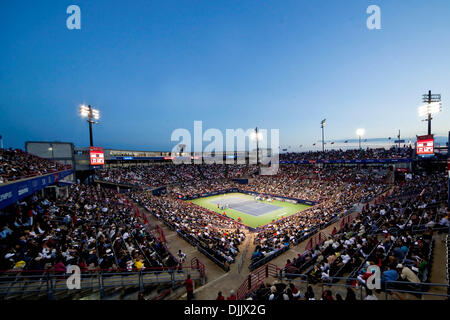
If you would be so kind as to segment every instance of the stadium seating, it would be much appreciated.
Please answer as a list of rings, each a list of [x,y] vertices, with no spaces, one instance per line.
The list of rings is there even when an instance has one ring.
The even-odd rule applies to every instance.
[[[67,166],[49,160],[43,159],[25,152],[19,149],[0,149],[0,184],[40,175],[56,172],[67,168]]]
[[[165,164],[161,165],[118,167],[96,171],[97,181],[135,186],[124,195],[98,185],[75,184],[69,188],[69,197],[51,201],[37,194],[5,209],[8,214],[0,219],[0,269],[4,279],[11,280],[11,272],[17,273],[17,280],[24,274],[40,276],[51,271],[56,278],[63,275],[69,265],[78,265],[86,275],[102,271],[102,277],[145,271],[152,272],[165,272],[179,268],[179,262],[148,226],[137,205],[142,207],[227,272],[242,252],[241,246],[248,236],[248,230],[237,221],[179,199],[200,196],[207,193],[234,189],[261,194],[311,201],[314,205],[308,209],[250,231],[255,233],[252,244],[255,249],[250,262],[250,271],[257,270],[276,257],[289,255],[289,249],[304,241],[319,238],[305,252],[288,260],[280,275],[283,280],[301,280],[311,285],[328,286],[332,290],[323,290],[322,299],[329,300],[334,285],[363,286],[372,272],[367,266],[377,265],[381,268],[383,288],[390,292],[400,289],[426,292],[431,274],[435,244],[434,231],[448,230],[449,223],[445,206],[447,187],[444,173],[414,175],[412,179],[393,183],[389,180],[392,172],[382,166],[311,165],[282,164],[275,176],[260,176],[255,165],[220,164],[188,165]],[[61,165],[29,155],[19,150],[1,150],[0,178],[5,182],[64,169]],[[410,157],[411,149],[372,150],[362,150],[284,155],[285,159],[373,159]],[[298,296],[288,282],[278,286],[254,288],[246,295],[255,299],[297,299],[307,295],[307,291]],[[323,238],[321,231],[339,220],[352,216],[331,235]],[[165,186],[168,192],[161,196],[152,195],[148,190]],[[240,184],[232,179],[249,178],[248,184]],[[394,281],[384,276],[398,273]],[[406,280],[412,283],[401,284],[398,280]]]
[[[389,149],[381,148],[354,149],[344,150],[331,150],[324,152],[319,151],[311,152],[303,152],[299,153],[295,152],[280,153],[280,160],[288,161],[317,160],[352,160],[375,159],[411,158],[412,157],[414,150],[409,147],[399,148],[393,147]]]

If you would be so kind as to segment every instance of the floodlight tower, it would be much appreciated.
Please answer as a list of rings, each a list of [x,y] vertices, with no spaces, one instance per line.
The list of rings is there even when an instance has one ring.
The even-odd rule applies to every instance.
[[[256,126],[255,130],[255,134],[257,147],[257,165],[259,165],[259,142],[258,129]]]
[[[361,139],[365,132],[365,129],[361,128],[360,128],[356,130],[356,134],[359,138],[359,149],[361,149]]]
[[[327,119],[323,119],[321,122],[322,136],[322,150],[324,153],[324,128],[326,120]]]
[[[262,138],[262,136],[260,132],[259,133],[257,126],[252,134],[251,132],[250,138],[253,140],[256,140],[256,144],[257,160],[256,158],[257,166],[259,163],[259,140],[263,139]]]
[[[100,113],[99,110],[92,108],[91,105],[85,106],[87,105],[81,105],[79,109],[81,117],[87,118],[87,122],[89,123],[90,146],[93,147],[93,141],[92,124],[97,124],[100,117]]]
[[[428,93],[429,94],[424,94],[423,97],[423,102],[427,104],[420,106],[418,110],[419,114],[420,117],[427,116],[427,119],[423,120],[424,121],[428,121],[428,135],[431,135],[431,126],[432,114],[435,114],[440,112],[442,107],[441,104],[441,95],[439,94],[432,94],[430,89]]]

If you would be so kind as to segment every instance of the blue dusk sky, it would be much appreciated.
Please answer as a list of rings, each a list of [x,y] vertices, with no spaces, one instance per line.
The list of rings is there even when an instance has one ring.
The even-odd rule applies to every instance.
[[[447,136],[450,124],[450,0],[351,0],[347,1],[325,0],[157,0],[109,1],[59,0],[0,0],[0,131],[6,147],[24,147],[25,141],[67,141],[79,146],[87,146],[89,142],[87,123],[78,114],[79,105],[86,102],[101,111],[100,123],[94,127],[94,142],[97,146],[143,150],[171,150],[175,143],[170,141],[172,131],[178,128],[193,129],[194,120],[203,120],[203,128],[231,129],[256,127],[280,130],[281,146],[311,145],[321,139],[320,121],[326,117],[326,140],[354,139],[356,128],[366,128],[365,139],[395,137],[400,128],[404,137],[426,134],[426,122],[422,122],[417,111],[423,94],[429,91],[442,94],[442,110],[433,121],[433,134]],[[70,30],[66,27],[67,7],[74,4],[81,8],[81,30]],[[370,30],[366,27],[367,7],[374,4],[381,8],[381,30]]]

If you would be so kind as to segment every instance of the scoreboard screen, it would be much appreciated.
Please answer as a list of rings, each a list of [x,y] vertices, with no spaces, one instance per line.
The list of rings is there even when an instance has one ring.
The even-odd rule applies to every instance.
[[[428,135],[424,136],[417,136],[417,147],[416,151],[417,155],[422,156],[429,156],[434,155],[434,139],[433,135]]]
[[[447,173],[448,171],[449,185],[450,183],[450,153],[448,153],[447,162]],[[449,196],[450,194],[450,187],[449,189]]]
[[[104,152],[102,147],[90,147],[90,162],[91,166],[95,166],[104,165]]]

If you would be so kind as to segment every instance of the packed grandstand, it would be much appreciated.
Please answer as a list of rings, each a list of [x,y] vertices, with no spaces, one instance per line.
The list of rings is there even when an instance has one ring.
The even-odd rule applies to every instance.
[[[97,169],[94,178],[60,185],[64,191],[54,195],[40,190],[2,209],[0,231],[0,297],[4,299],[51,297],[68,294],[67,288],[61,288],[70,266],[78,266],[83,274],[83,284],[99,279],[100,286],[90,284],[89,295],[98,288],[103,298],[109,280],[111,287],[135,283],[140,299],[144,293],[153,299],[182,298],[186,276],[198,275],[197,286],[210,280],[205,275],[212,266],[221,272],[236,273],[237,284],[230,280],[222,289],[199,298],[221,300],[231,289],[228,299],[268,300],[415,299],[429,298],[448,299],[448,255],[449,209],[447,205],[447,174],[444,168],[410,168],[398,171],[386,164],[317,164],[317,160],[356,160],[414,158],[414,151],[410,148],[390,148],[280,154],[281,165],[275,176],[262,176],[258,165],[218,164],[129,163]],[[255,227],[250,227],[226,213],[227,209],[214,210],[195,204],[190,199],[236,192],[260,197],[254,201],[255,205],[263,203],[262,199],[309,203],[308,208]],[[55,162],[43,159],[20,150],[6,150],[0,149],[0,186],[69,169]],[[379,267],[381,287],[371,291],[367,283],[376,271],[373,266]],[[182,239],[183,249],[170,244],[177,238]],[[185,252],[190,246],[193,253],[188,261]],[[433,272],[435,264],[444,271]]]

